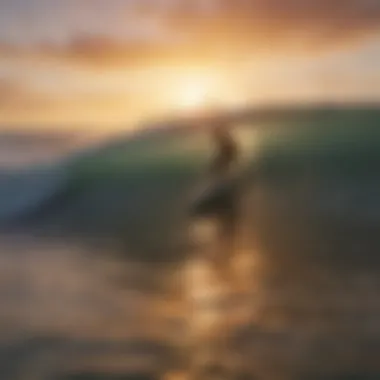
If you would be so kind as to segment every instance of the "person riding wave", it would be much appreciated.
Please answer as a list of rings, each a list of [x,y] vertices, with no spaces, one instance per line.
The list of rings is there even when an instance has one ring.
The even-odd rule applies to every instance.
[[[206,218],[214,221],[217,231],[216,239],[218,248],[215,257],[217,266],[225,271],[229,266],[229,260],[232,256],[235,249],[239,221],[240,191],[239,181],[235,178],[236,168],[238,167],[239,155],[239,148],[230,131],[230,127],[229,123],[223,120],[217,120],[211,127],[211,137],[215,147],[215,152],[207,171],[206,188],[193,206],[193,215],[197,218]]]

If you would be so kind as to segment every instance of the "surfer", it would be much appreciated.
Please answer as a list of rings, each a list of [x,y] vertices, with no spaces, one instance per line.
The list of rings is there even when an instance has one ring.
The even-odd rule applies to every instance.
[[[229,123],[223,120],[218,120],[211,125],[211,139],[215,149],[211,162],[206,172],[205,190],[201,194],[193,206],[192,213],[195,218],[205,218],[213,222],[216,228],[216,243],[214,259],[214,263],[224,272],[229,268],[229,260],[234,252],[239,218],[239,213],[240,187],[234,172],[239,159],[239,151],[238,146],[231,133]]]
[[[218,258],[217,261],[221,260],[222,266],[228,266],[228,262],[234,250],[234,245],[237,231],[238,217],[238,202],[239,198],[238,190],[238,186],[234,177],[234,170],[238,162],[239,156],[239,150],[237,144],[230,131],[228,123],[219,121],[212,129],[212,136],[215,146],[215,154],[210,167],[210,176],[219,195],[215,194],[218,199],[219,204],[215,211],[215,217],[217,225],[218,236],[217,236],[219,248],[217,254]]]

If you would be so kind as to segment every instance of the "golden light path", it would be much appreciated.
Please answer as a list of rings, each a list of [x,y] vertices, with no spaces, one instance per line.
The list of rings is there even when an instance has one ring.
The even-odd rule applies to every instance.
[[[185,268],[185,279],[186,283],[185,290],[188,301],[191,305],[192,314],[190,323],[192,332],[198,338],[206,333],[211,333],[212,329],[216,328],[233,314],[246,314],[245,306],[247,306],[246,302],[241,303],[236,297],[245,299],[252,290],[252,284],[249,278],[253,275],[255,264],[255,260],[250,252],[246,252],[242,250],[236,253],[232,261],[230,270],[234,280],[227,282],[221,278],[213,262],[214,251],[215,249],[214,243],[216,231],[215,227],[210,221],[194,226],[192,233],[197,240],[200,252],[195,258],[189,261]]]
[[[220,277],[214,264],[212,257],[217,253],[215,249],[216,229],[212,222],[194,223],[190,237],[196,240],[196,256],[185,265],[183,279],[185,283],[185,300],[187,312],[187,344],[192,353],[189,359],[189,371],[195,379],[211,363],[222,363],[225,368],[232,369],[238,365],[237,356],[230,351],[229,345],[230,335],[237,326],[242,326],[254,317],[255,309],[253,297],[254,289],[251,279],[257,269],[255,264],[255,260],[250,252],[238,249],[234,258],[231,263],[231,271],[233,279],[226,281]]]

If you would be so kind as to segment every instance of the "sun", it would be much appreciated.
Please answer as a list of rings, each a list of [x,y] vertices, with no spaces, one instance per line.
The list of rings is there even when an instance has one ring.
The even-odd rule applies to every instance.
[[[207,89],[202,85],[198,83],[190,83],[183,85],[178,95],[178,100],[177,98],[179,108],[186,110],[198,110],[204,108],[206,104],[207,98]]]
[[[170,104],[170,108],[174,111],[183,114],[193,116],[208,115],[223,109],[235,108],[239,106],[242,93],[237,89],[235,84],[229,80],[217,70],[204,69],[200,70],[185,71],[178,75],[171,78],[167,93],[169,95],[167,99]]]

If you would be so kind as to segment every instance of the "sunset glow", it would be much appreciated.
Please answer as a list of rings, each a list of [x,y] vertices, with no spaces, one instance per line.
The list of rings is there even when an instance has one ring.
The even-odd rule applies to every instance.
[[[50,2],[39,0],[0,0],[1,7],[0,22],[0,124],[5,126],[34,125],[42,127],[82,125],[90,128],[131,123],[174,111],[189,111],[211,106],[228,106],[259,104],[313,102],[380,102],[380,78],[378,70],[380,63],[380,7],[377,2],[354,0],[344,3],[339,0],[312,2],[306,1],[276,0],[269,2],[208,0],[200,2],[188,0],[163,1],[147,0],[142,7],[140,1],[101,0],[97,2],[57,0]]]
[[[200,109],[206,105],[207,97],[207,89],[203,85],[196,83],[190,83],[184,85],[180,91],[179,98],[179,107],[188,110],[195,110]]]

